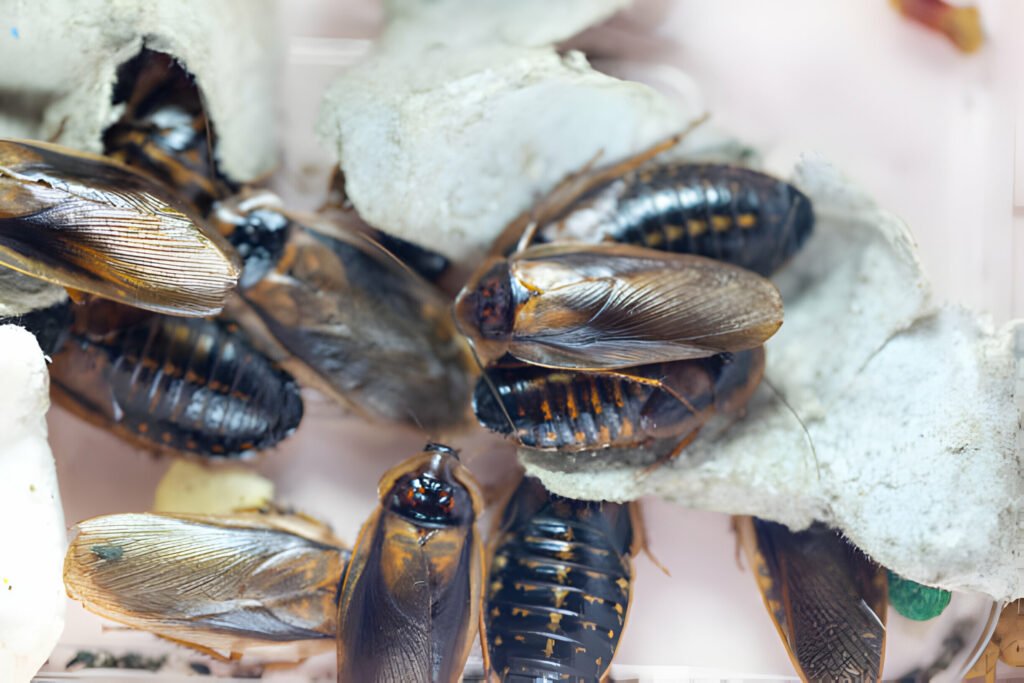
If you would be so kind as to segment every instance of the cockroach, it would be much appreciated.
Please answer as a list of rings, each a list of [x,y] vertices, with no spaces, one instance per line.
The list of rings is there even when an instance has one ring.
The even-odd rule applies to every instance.
[[[613,372],[589,373],[543,368],[508,359],[488,368],[476,385],[473,408],[478,420],[491,431],[512,435],[519,445],[530,449],[569,452],[607,448],[635,447],[671,437],[678,445],[687,443],[713,414],[731,414],[743,408],[760,382],[764,368],[764,350],[759,348],[732,354],[720,354],[707,358],[641,366]]]
[[[194,319],[150,314],[102,300],[77,308],[71,336],[51,365],[51,386],[55,401],[80,416],[134,443],[150,449],[218,457],[235,457],[273,446],[297,429],[304,410],[298,386],[292,377],[256,350],[242,330],[222,319]]]
[[[287,364],[305,384],[314,386],[358,412],[435,429],[464,422],[471,389],[471,359],[450,318],[449,300],[399,263],[375,242],[348,234],[325,221],[296,217],[270,192],[232,186],[221,177],[213,160],[201,97],[189,74],[163,54],[144,51],[118,83],[127,106],[125,117],[105,137],[108,153],[129,159],[185,193],[207,214],[209,221],[236,250],[244,266],[238,288],[245,305],[233,311],[252,334],[262,352]],[[165,120],[177,121],[187,113],[194,120],[181,131],[159,123]]]
[[[338,683],[416,683],[455,682],[460,679],[478,623],[484,575],[482,545],[474,523],[483,506],[474,482],[452,448],[430,443],[422,452],[393,468],[382,477],[379,487],[380,505],[363,526],[346,571],[338,611]]]
[[[531,364],[554,368],[602,370],[697,358],[758,347],[775,332],[782,323],[782,302],[778,291],[769,281],[748,270],[699,256],[660,252],[631,245],[605,244],[555,244],[531,246],[506,258],[493,259],[485,263],[458,296],[455,309],[458,327],[471,341],[482,364],[487,365],[507,354]]]
[[[835,531],[818,522],[801,532],[793,532],[782,525],[751,517],[736,517],[734,524],[768,610],[797,672],[804,681],[835,681],[839,680],[880,681],[884,656],[887,591],[885,570],[872,562]]]
[[[453,426],[466,421],[472,386],[473,362],[463,339],[457,333],[450,315],[450,301],[373,241],[337,230],[317,221],[307,220],[292,235],[275,269],[241,294],[244,300],[257,314],[272,338],[294,356],[287,365],[304,384],[318,388],[356,411],[430,429]]]
[[[192,210],[158,182],[109,159],[45,143],[21,140],[0,140],[0,265],[74,291],[85,292],[144,309],[179,315],[201,316],[219,313],[239,277],[239,268],[230,247],[218,234],[207,230]]]
[[[724,165],[650,162],[664,144],[605,169],[587,170],[569,178],[525,215],[512,222],[494,249],[501,253],[511,237],[519,246],[508,262],[530,252],[532,244],[554,242],[572,250],[572,243],[621,243],[661,251],[708,257],[767,276],[783,265],[802,245],[814,226],[810,201],[794,187],[756,171]],[[498,432],[515,432],[521,446],[567,451],[632,447],[671,431],[679,436],[667,451],[677,455],[711,413],[741,410],[763,375],[763,354],[749,368],[743,353],[718,355],[708,348],[692,355],[708,357],[592,374],[524,368],[512,370],[507,358],[486,370],[475,391],[475,411],[481,423]],[[477,279],[482,293],[465,299],[460,320],[474,317],[489,324],[480,326],[481,336],[502,339],[504,328],[515,328],[524,312],[523,327],[530,328],[534,298],[543,299],[549,281],[521,276],[511,266],[506,279],[500,258],[491,273]],[[537,335],[542,345],[566,336],[558,326],[578,326],[570,334],[584,336],[596,322],[621,308],[627,329],[634,332],[648,321],[634,325],[631,306],[620,304],[621,292],[588,295],[568,291],[592,306],[576,320],[567,312],[550,337],[541,330]],[[478,341],[487,359],[515,343]],[[522,359],[543,365],[570,365],[551,361],[548,348]],[[666,308],[649,322],[669,327],[674,312]],[[705,312],[702,303],[684,295],[675,301],[695,304],[694,310]],[[715,402],[736,392],[725,411]],[[612,353],[624,344],[613,333]],[[639,353],[625,363],[638,364]],[[613,399],[602,398],[601,391],[609,391]],[[707,293],[717,293],[709,283]]]
[[[215,202],[233,195],[238,189],[220,173],[213,154],[211,140],[214,134],[194,79],[184,68],[169,55],[144,48],[133,58],[119,67],[112,104],[123,107],[121,118],[104,132],[103,142],[106,155],[141,170],[175,191],[205,216],[210,212]]]
[[[573,500],[550,494],[537,479],[524,478],[505,508],[497,535],[490,543],[487,594],[483,612],[482,641],[491,680],[504,681],[551,680],[587,683],[605,679],[626,622],[632,590],[632,559],[641,545],[635,505]]]
[[[300,516],[249,512],[218,516],[150,514],[122,514],[99,517],[78,524],[79,534],[71,543],[64,563],[64,581],[68,594],[92,612],[135,629],[144,630],[216,656],[239,654],[251,646],[297,642],[303,643],[307,654],[332,648],[337,627],[337,600],[342,576],[350,553],[320,525]]]
[[[807,197],[792,185],[752,169],[722,164],[667,162],[652,162],[589,190],[559,214],[542,218],[535,229],[533,243],[567,242],[632,244],[662,251],[702,255],[745,268],[767,277],[780,268],[800,249],[812,231],[814,220],[812,206]]]

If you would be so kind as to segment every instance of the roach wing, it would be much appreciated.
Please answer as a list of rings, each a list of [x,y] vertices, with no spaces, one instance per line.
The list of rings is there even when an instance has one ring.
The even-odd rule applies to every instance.
[[[724,352],[742,350],[759,346],[777,330],[782,320],[782,302],[778,291],[769,281],[747,270],[698,256],[667,254],[624,245],[566,245],[533,246],[512,261],[512,271],[520,286],[534,293],[517,309],[511,352],[522,360],[540,365],[581,369],[615,368],[704,357]]]
[[[757,548],[752,563],[759,576],[765,601],[795,665],[806,681],[852,680],[881,681],[885,638],[886,594],[884,572],[834,531],[819,523],[804,531],[795,533],[778,524],[755,519],[743,523],[751,525]]]
[[[318,640],[329,646],[336,630],[336,596],[349,551],[295,533],[284,523],[274,523],[274,516],[247,514],[220,517],[143,514],[123,514],[96,518],[79,524],[79,534],[68,549],[64,569],[65,586],[70,596],[101,616],[202,649],[241,652],[247,645]]]
[[[476,616],[478,595],[472,585],[480,580],[479,543],[474,530],[440,530],[421,544],[418,534],[388,511],[378,511],[364,526],[343,586],[339,607],[338,652],[339,660],[339,681],[428,683],[459,680],[468,651]],[[436,552],[453,554],[448,559],[431,556]],[[467,533],[464,540],[453,539]]]
[[[448,303],[441,294],[373,245],[350,237],[343,239],[296,230],[277,269],[243,294],[275,339],[298,359],[302,366],[294,368],[301,380],[318,387],[350,406],[390,420],[413,422],[429,429],[455,424],[464,420],[471,389],[469,374],[471,361],[451,319]]]
[[[202,316],[218,313],[240,274],[228,246],[215,234],[205,231],[178,200],[159,184],[126,167],[109,160],[42,143],[0,140],[0,264],[34,277],[138,307],[165,313]]]

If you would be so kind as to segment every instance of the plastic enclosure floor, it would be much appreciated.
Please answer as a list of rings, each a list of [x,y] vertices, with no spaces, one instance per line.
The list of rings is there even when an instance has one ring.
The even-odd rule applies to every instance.
[[[587,33],[578,44],[601,47],[611,71],[628,72],[674,94],[687,83],[675,69],[682,69],[698,83],[717,122],[765,152],[769,168],[785,168],[799,151],[819,150],[911,225],[939,297],[991,312],[999,324],[1024,311],[1024,227],[1024,115],[1015,110],[1012,65],[1024,64],[1024,5],[1007,0],[980,3],[989,41],[980,54],[963,57],[942,37],[904,21],[885,2],[826,4],[810,0],[734,0],[711,3],[641,2],[626,19]],[[750,574],[738,566],[728,518],[650,500],[644,508],[652,551],[672,575],[662,574],[646,556],[637,559],[634,606],[613,671],[615,680],[795,680],[793,669],[766,614]],[[375,504],[375,483],[385,468],[419,449],[423,440],[412,432],[362,425],[339,416],[335,407],[310,395],[307,418],[297,435],[257,461],[256,468],[275,480],[280,499],[329,521],[343,540],[354,542],[359,525]],[[286,199],[311,209],[319,202],[332,159],[311,133],[322,91],[339,69],[363,51],[381,22],[376,2],[331,0],[289,0],[284,26],[293,37],[284,87],[286,154],[278,183]],[[51,441],[57,460],[68,525],[99,514],[148,509],[156,483],[170,462],[134,450],[55,408],[50,415]],[[187,680],[188,667],[170,666],[159,675],[104,672],[59,673],[78,649],[171,653],[173,661],[206,661],[145,634],[121,631],[70,603],[64,639],[38,680]],[[886,674],[893,678],[933,661],[953,620],[982,614],[988,603],[979,596],[957,595],[942,619],[926,624],[909,622],[890,610]],[[510,469],[508,446],[485,436],[459,443],[472,464],[489,460],[482,479],[496,481]],[[299,669],[267,670],[263,681],[333,681],[333,654],[313,658]]]

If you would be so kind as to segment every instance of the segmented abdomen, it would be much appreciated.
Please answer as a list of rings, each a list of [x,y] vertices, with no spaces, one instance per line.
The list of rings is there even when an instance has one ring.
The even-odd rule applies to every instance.
[[[739,394],[748,395],[759,382],[763,368],[763,353],[759,348],[734,354],[721,354],[703,359],[649,365],[627,370],[629,376],[556,370],[505,360],[487,369],[486,376],[478,380],[474,395],[474,412],[482,425],[495,432],[514,435],[519,444],[528,448],[568,451],[635,445],[647,439],[687,434],[700,427],[712,411]],[[501,398],[501,406],[495,399],[495,391]]]
[[[506,529],[492,559],[485,616],[485,627],[491,667],[504,682],[545,680],[598,682],[610,665],[625,621],[630,597],[632,568],[628,552],[633,539],[627,507],[621,504],[576,501],[550,496],[549,502],[522,525]]]
[[[72,410],[95,422],[106,424],[154,447],[214,456],[233,456],[271,447],[294,431],[304,412],[299,389],[293,378],[253,348],[236,327],[221,321],[152,315],[139,323],[100,335],[76,330],[50,368],[58,398],[67,401]]]
[[[697,254],[736,264],[767,276],[784,264],[802,245],[811,232],[814,220],[811,204],[805,195],[791,185],[768,175],[744,168],[718,164],[694,164],[670,163],[643,168],[591,191],[561,217],[545,226],[538,232],[538,241],[574,240],[630,243],[670,252]]]

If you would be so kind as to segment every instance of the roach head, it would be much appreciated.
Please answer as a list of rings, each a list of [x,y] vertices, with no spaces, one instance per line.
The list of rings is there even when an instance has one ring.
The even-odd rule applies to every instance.
[[[456,318],[465,331],[477,330],[484,339],[494,340],[507,339],[511,331],[513,322],[513,304],[508,262],[502,259],[496,263],[479,278],[472,281],[460,294],[456,301]]]
[[[455,478],[454,471],[459,465],[454,449],[430,442],[426,448],[426,453],[434,453],[421,466],[399,477],[395,482],[385,500],[389,509],[423,526],[456,526],[472,519],[474,514],[471,496],[462,483]]]

